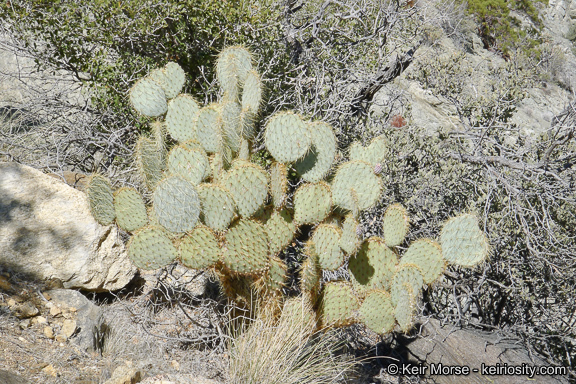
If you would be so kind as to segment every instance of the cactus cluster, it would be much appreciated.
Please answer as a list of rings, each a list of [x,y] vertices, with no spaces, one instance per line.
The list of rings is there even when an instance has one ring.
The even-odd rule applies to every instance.
[[[232,300],[249,302],[253,293],[282,309],[282,289],[287,278],[287,267],[281,254],[294,240],[304,226],[312,229],[304,250],[305,256],[298,274],[302,293],[315,310],[319,326],[344,326],[360,321],[378,334],[389,332],[398,324],[402,331],[410,330],[421,290],[440,278],[448,264],[473,267],[488,257],[488,243],[474,215],[467,214],[451,219],[444,225],[438,242],[431,239],[416,240],[399,258],[399,246],[404,244],[409,228],[409,216],[400,204],[390,205],[383,216],[382,237],[361,238],[360,213],[376,204],[383,190],[381,173],[386,154],[386,140],[380,135],[367,148],[355,142],[348,152],[349,159],[336,166],[337,142],[332,126],[324,122],[312,122],[291,111],[279,112],[269,118],[264,128],[264,145],[275,161],[266,169],[251,160],[251,148],[256,137],[258,112],[262,99],[262,83],[249,51],[239,46],[225,49],[217,59],[216,74],[222,90],[220,101],[203,107],[190,95],[180,93],[185,81],[183,70],[173,62],[138,81],[130,91],[130,102],[140,114],[159,119],[151,124],[150,133],[139,138],[135,148],[135,164],[151,196],[147,209],[143,198],[135,189],[123,188],[113,194],[109,181],[99,175],[92,176],[87,192],[94,217],[104,225],[113,222],[133,236],[128,245],[128,255],[138,268],[156,269],[177,260],[188,268],[213,270],[220,278],[224,291]],[[334,271],[346,267],[350,279],[326,282],[322,278],[322,270]],[[292,170],[303,180],[295,191],[290,190],[287,173]]]

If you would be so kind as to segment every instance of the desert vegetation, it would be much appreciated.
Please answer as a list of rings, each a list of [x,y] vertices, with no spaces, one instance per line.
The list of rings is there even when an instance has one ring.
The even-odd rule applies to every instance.
[[[227,270],[258,277],[240,278],[216,269],[211,276],[231,300],[225,310],[210,298],[194,309],[178,291],[179,281],[158,288],[169,302],[179,301],[184,321],[199,321],[192,314],[203,313],[209,324],[226,324],[245,333],[215,328],[189,343],[198,348],[229,349],[231,382],[263,382],[261,377],[283,377],[274,382],[297,382],[307,368],[301,361],[322,364],[315,383],[343,381],[352,365],[342,346],[330,350],[335,333],[317,333],[306,316],[283,319],[284,299],[301,293],[350,297],[343,306],[350,312],[358,293],[330,281],[355,281],[353,254],[379,236],[402,256],[423,238],[441,240],[450,218],[473,217],[491,250],[476,263],[454,263],[416,300],[407,295],[412,310],[402,331],[416,333],[411,319],[435,318],[456,326],[498,331],[520,338],[529,350],[544,357],[549,364],[567,367],[575,380],[576,280],[574,171],[576,111],[572,102],[537,131],[513,120],[520,104],[543,82],[569,88],[563,77],[564,54],[542,35],[541,2],[472,1],[404,2],[378,0],[309,2],[283,1],[126,1],[17,1],[0,4],[2,48],[29,59],[33,66],[2,75],[7,79],[19,76],[29,92],[2,105],[0,133],[0,159],[25,163],[48,172],[98,173],[93,190],[107,190],[92,198],[104,223],[115,221],[134,242],[163,244],[163,255],[173,252],[169,244],[178,236],[138,232],[143,225],[121,222],[111,198],[112,189],[132,206],[138,205],[146,222],[153,217],[146,209],[160,201],[156,187],[165,168],[177,168],[188,162],[205,162],[196,184],[209,180],[235,190],[234,176],[262,181],[264,201],[237,209],[242,219],[203,215],[201,230],[188,222],[172,222],[160,213],[154,220],[174,233],[193,233],[188,247],[192,256],[225,239],[227,249],[234,248],[230,225],[250,227],[251,239],[276,217],[278,234],[295,220],[300,228],[278,243],[274,257],[251,270],[228,263]],[[209,120],[210,106],[230,104],[229,113],[241,128],[237,136],[229,123],[218,123],[229,133],[215,139],[214,149],[203,154],[186,141],[197,139],[167,128],[169,107],[179,92],[163,100],[167,109],[135,100],[138,84],[176,66],[185,92]],[[273,127],[283,125],[282,116],[304,126],[326,127],[331,162],[327,169],[307,180],[305,161],[318,162],[320,150],[309,152],[310,146],[273,145]],[[351,187],[338,199],[332,190],[351,160],[371,165],[364,182],[374,176],[379,189],[362,208]],[[451,109],[451,125],[415,125],[415,112],[406,84],[415,84]],[[335,267],[326,268],[307,281],[316,246],[331,248],[331,232],[346,231],[352,240]],[[239,84],[227,85],[221,52],[240,46],[251,52],[252,81],[232,75]],[[242,365],[250,351],[263,345],[275,353],[266,356],[271,360],[292,353],[286,367],[270,363],[278,372],[262,371],[263,367]],[[298,208],[298,200],[317,200],[326,189],[305,192],[306,186],[327,179],[335,206]],[[171,272],[177,255],[160,262],[142,252],[133,257],[139,267]],[[181,159],[146,172],[145,148],[168,159],[180,147]],[[393,216],[410,227],[396,241],[391,240],[385,224]],[[495,56],[494,60],[479,60],[472,51],[475,35]],[[347,326],[352,315],[327,311],[334,315],[326,325]],[[161,184],[168,201],[185,187],[176,182]],[[292,348],[272,340],[273,332],[298,342]],[[191,256],[189,268],[204,269],[213,265],[200,264]],[[252,82],[257,90],[245,98],[244,87]],[[299,132],[279,129],[288,141]],[[352,335],[365,325],[374,331],[366,322],[349,327]],[[273,281],[270,260],[277,266],[278,281]],[[325,300],[311,306],[321,314]],[[250,319],[240,323],[226,320],[240,316]],[[324,360],[309,360],[309,355],[330,356]],[[315,218],[303,218],[322,209]]]

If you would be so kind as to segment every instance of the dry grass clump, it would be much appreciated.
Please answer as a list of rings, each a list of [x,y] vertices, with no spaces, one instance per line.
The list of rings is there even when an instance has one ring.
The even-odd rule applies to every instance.
[[[316,325],[310,306],[300,298],[289,300],[290,310],[286,306],[279,320],[275,320],[273,316],[261,316],[247,329],[232,341],[229,350],[229,384],[322,384],[343,382],[354,370],[355,362],[352,356],[338,353],[340,343],[325,332],[315,332]]]

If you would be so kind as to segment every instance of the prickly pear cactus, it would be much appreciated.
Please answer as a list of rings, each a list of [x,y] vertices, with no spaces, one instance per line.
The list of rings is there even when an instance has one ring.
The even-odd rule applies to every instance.
[[[135,83],[128,98],[139,113],[156,119],[151,125],[150,134],[138,138],[135,150],[135,165],[149,197],[149,204],[134,188],[122,188],[114,194],[108,181],[100,175],[93,176],[86,190],[94,217],[103,225],[113,222],[132,235],[127,252],[136,266],[143,269],[156,269],[177,261],[192,269],[210,269],[220,278],[224,293],[235,303],[251,307],[250,299],[273,304],[279,308],[291,308],[290,301],[284,305],[281,300],[290,273],[296,273],[302,303],[314,310],[317,326],[339,327],[359,322],[380,335],[398,329],[407,333],[412,326],[421,292],[442,277],[447,266],[474,267],[488,258],[489,246],[474,214],[466,214],[447,220],[438,239],[419,239],[404,247],[410,223],[408,212],[399,204],[390,205],[379,223],[384,237],[363,238],[361,212],[378,204],[385,188],[382,172],[389,152],[385,136],[375,137],[367,147],[353,142],[348,151],[348,161],[339,154],[337,138],[329,123],[318,121],[312,122],[292,111],[281,111],[263,120],[259,114],[263,93],[263,84],[247,48],[236,46],[224,50],[218,57],[215,72],[223,95],[219,102],[203,106],[190,95],[180,93],[185,82],[184,71],[175,63],[169,63]],[[285,259],[285,249],[307,239],[299,269],[289,268]],[[254,162],[252,148],[263,144],[273,160],[268,168]],[[325,281],[327,275],[344,276],[338,281]],[[264,141],[254,146],[257,137]]]

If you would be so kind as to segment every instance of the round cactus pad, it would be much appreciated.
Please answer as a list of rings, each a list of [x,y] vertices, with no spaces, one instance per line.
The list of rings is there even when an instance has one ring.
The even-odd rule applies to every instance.
[[[148,226],[135,233],[128,244],[128,255],[130,259],[136,267],[147,270],[152,270],[163,267],[175,260],[177,256],[177,251],[163,229],[156,227]]]
[[[446,264],[443,258],[440,244],[430,239],[420,239],[410,244],[410,245],[406,252],[402,257],[399,264],[414,264],[421,268],[423,279],[425,284],[430,284],[439,278],[444,272]]]
[[[176,146],[168,153],[167,166],[169,171],[172,175],[179,176],[187,180],[194,185],[198,185],[204,178],[210,168],[209,160],[203,149],[188,149],[183,146]]]
[[[169,176],[159,182],[153,194],[153,202],[158,221],[161,225],[169,231],[175,233],[180,233],[190,231],[194,228],[198,220],[200,212],[200,201],[195,187],[187,180],[178,176]]]
[[[185,237],[179,245],[179,249],[180,259],[183,265],[189,268],[196,269],[202,269],[210,267],[217,263],[221,255],[221,249],[215,236],[209,228],[199,225],[192,231],[190,235]]]
[[[150,77],[145,77],[136,82],[129,92],[129,98],[134,108],[140,113],[146,116],[153,117],[159,116],[163,114],[167,111],[167,105],[165,93],[160,85]]]
[[[332,271],[337,269],[343,265],[344,261],[344,255],[339,245],[341,234],[339,229],[337,226],[325,224],[320,224],[313,233],[312,238],[316,255],[317,255],[320,268],[324,270],[328,270]]]
[[[360,161],[352,161],[342,164],[338,169],[332,183],[332,196],[334,205],[336,205],[347,210],[354,211],[356,207],[361,210],[369,208],[375,204],[379,198],[382,186],[380,178],[374,174],[371,164]]]
[[[235,215],[236,206],[231,194],[224,188],[216,184],[202,184],[198,186],[198,193],[200,198],[202,209],[202,218],[205,224],[211,228],[218,231],[223,231],[227,229]]]
[[[396,253],[391,248],[387,247],[382,239],[377,237],[372,237],[363,243],[357,254],[349,259],[348,269],[350,273],[351,281],[356,289],[362,293],[372,289],[382,289],[389,290],[395,273],[398,260]]]
[[[296,231],[296,227],[288,211],[284,210],[279,212],[275,210],[265,225],[266,231],[269,239],[270,253],[272,255],[276,255],[292,242]]]
[[[320,318],[323,326],[329,326],[342,327],[350,325],[354,322],[354,313],[359,307],[359,303],[350,285],[341,281],[333,281],[325,284],[323,289],[320,310]]]
[[[392,285],[390,291],[393,304],[397,305],[399,301],[399,293],[403,288],[404,284],[408,284],[411,288],[411,291],[414,296],[418,296],[424,284],[422,270],[415,264],[407,264],[398,265],[396,272],[392,280]]]
[[[239,214],[243,217],[248,218],[258,211],[265,203],[268,193],[268,180],[266,171],[260,167],[254,164],[249,163],[236,167],[229,171],[224,180],[223,185],[231,194],[236,204]]]
[[[449,219],[443,226],[440,236],[440,242],[444,259],[450,264],[466,267],[473,267],[484,261],[489,256],[489,244],[487,239],[478,226],[478,220],[476,216],[471,214],[465,214]]]
[[[275,160],[279,162],[293,162],[303,157],[309,151],[311,144],[311,135],[306,124],[299,115],[289,112],[279,112],[272,117],[267,124],[264,136],[266,147]]]
[[[368,147],[363,147],[360,143],[354,142],[350,147],[349,154],[350,160],[354,160],[363,161],[375,166],[378,164],[382,164],[385,160],[388,148],[387,142],[384,136],[378,136],[372,140]]]
[[[323,122],[315,122],[307,124],[312,140],[312,146],[310,151],[300,160],[295,163],[294,167],[304,180],[314,183],[323,180],[330,170],[335,158],[337,147],[336,137],[331,126],[327,123]]]
[[[121,188],[114,194],[114,207],[116,214],[116,221],[119,227],[128,232],[132,232],[145,226],[148,222],[146,207],[141,195],[133,188]]]
[[[148,75],[157,82],[163,90],[167,99],[171,99],[177,96],[182,89],[185,82],[185,72],[177,63],[169,62],[164,68],[155,70]]]
[[[377,333],[382,335],[392,331],[396,323],[395,316],[395,310],[388,292],[381,290],[374,290],[368,292],[359,310],[360,321],[368,328]]]
[[[249,220],[241,220],[227,231],[225,238],[226,239],[223,257],[223,261],[227,268],[233,272],[244,274],[257,274],[267,269],[269,265],[268,256],[269,249],[268,244],[268,238],[264,226],[256,222]]]
[[[189,140],[197,140],[196,128],[197,118],[200,108],[198,104],[192,96],[185,94],[179,95],[168,103],[168,110],[166,116],[166,123],[168,132],[176,141],[183,142]]]
[[[307,183],[300,186],[294,194],[294,217],[296,222],[300,224],[316,224],[324,220],[329,215],[332,205],[332,200],[331,191],[329,185],[323,182],[315,183],[316,184]]]

